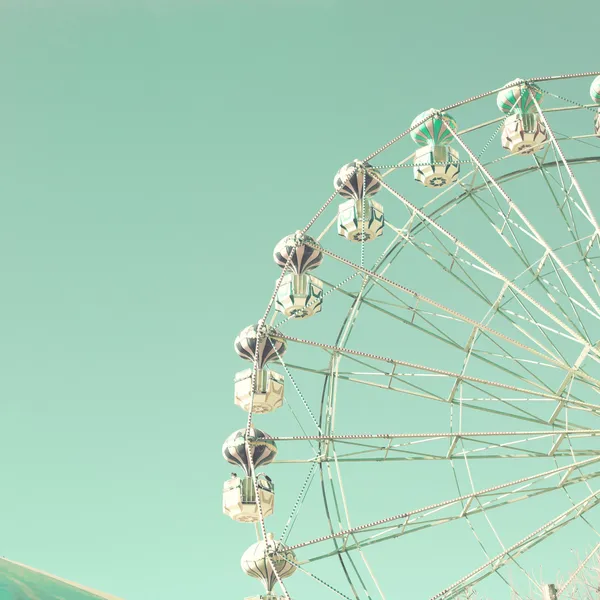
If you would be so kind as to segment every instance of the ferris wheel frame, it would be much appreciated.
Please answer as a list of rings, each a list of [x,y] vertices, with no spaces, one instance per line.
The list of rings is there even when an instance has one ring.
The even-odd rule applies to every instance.
[[[315,346],[329,354],[330,365],[327,373],[319,372],[324,378],[319,419],[310,413],[319,428],[319,435],[289,436],[273,436],[274,441],[316,441],[319,451],[312,459],[279,462],[312,462],[311,472],[301,487],[301,496],[306,490],[308,478],[314,476],[317,465],[321,472],[322,492],[327,514],[337,504],[336,509],[348,514],[339,467],[344,460],[404,460],[390,455],[397,440],[404,444],[444,439],[449,443],[445,454],[412,455],[410,460],[462,460],[454,451],[466,440],[482,444],[484,451],[467,459],[505,457],[512,443],[495,444],[488,440],[502,436],[514,436],[522,440],[548,438],[550,446],[547,456],[572,456],[573,450],[561,451],[560,446],[566,440],[600,435],[600,430],[563,424],[561,430],[553,427],[561,424],[560,412],[568,405],[598,415],[600,406],[562,395],[568,383],[554,394],[537,394],[555,403],[555,408],[547,423],[552,429],[545,432],[531,428],[518,431],[345,434],[336,435],[331,415],[335,414],[335,392],[330,382],[345,378],[339,369],[340,357],[349,356],[357,360],[378,361],[390,366],[380,374],[389,380],[390,390],[400,367],[424,369],[455,379],[454,393],[469,376],[464,372],[454,373],[349,349],[345,345],[354,325],[359,307],[368,301],[369,289],[381,282],[415,298],[415,304],[424,303],[473,326],[472,345],[480,330],[499,336],[507,343],[518,344],[485,324],[458,313],[436,301],[398,284],[385,276],[386,270],[407,242],[401,233],[404,228],[394,228],[396,235],[371,270],[365,267],[362,251],[360,266],[322,248],[325,257],[344,263],[363,279],[359,293],[352,294],[331,283],[329,287],[352,297],[352,306],[342,323],[335,344],[328,345],[277,333],[286,341]],[[491,487],[471,491],[438,503],[338,531],[328,515],[330,534],[293,545],[288,550],[295,551],[331,540],[336,548],[304,561],[291,561],[299,570],[312,561],[337,556],[352,590],[356,585],[349,572],[354,568],[343,563],[353,549],[359,553],[380,594],[384,597],[361,548],[419,530],[426,519],[428,527],[493,509],[514,501],[509,495],[515,490],[522,494],[521,499],[592,480],[600,473],[583,473],[582,468],[600,462],[600,450],[578,453],[573,463]],[[495,177],[461,138],[468,133],[503,122],[504,116],[490,120],[452,134],[474,169],[450,188],[462,189],[459,184],[471,175],[481,174],[485,181],[452,197],[429,213],[425,212],[429,203],[419,209],[385,182],[385,177],[396,169],[409,167],[412,155],[382,171],[383,187],[404,204],[418,221],[409,232],[416,236],[426,223],[504,283],[496,303],[500,304],[507,289],[513,290],[535,306],[537,301],[435,221],[446,212],[453,209],[474,193],[491,185],[528,226],[535,237],[537,231],[500,184],[537,172],[562,168],[566,170],[595,231],[591,241],[600,237],[600,229],[588,201],[572,171],[572,166],[600,163],[600,153],[571,159],[565,156],[559,144],[566,139],[584,139],[595,135],[559,137],[555,135],[545,117],[547,113],[597,108],[596,104],[570,105],[543,110],[535,100],[536,110],[551,134],[546,149],[554,148],[555,160],[536,160],[536,164],[516,169]],[[573,520],[581,517],[600,502],[596,491],[591,494],[538,528],[431,598],[449,600],[517,558]],[[582,343],[582,351],[575,364],[569,367],[573,375],[594,384],[580,368],[589,355],[598,362],[600,351],[562,322],[561,326]],[[359,441],[373,444],[368,452],[375,451],[375,458],[346,458],[336,455],[334,443]],[[337,470],[343,499],[327,497],[323,473],[332,463]],[[526,79],[526,84],[596,76],[600,71],[578,74]],[[361,161],[366,164],[419,126],[418,122]],[[453,104],[439,111],[444,112],[496,94],[510,84]],[[567,276],[570,272],[550,245],[538,234],[547,254]],[[285,271],[284,267],[260,324],[266,324]],[[300,233],[306,234],[336,196],[336,191],[326,202]],[[573,277],[571,283],[578,287],[594,311],[600,314],[600,308]],[[278,356],[290,379],[292,370],[312,370],[302,365],[285,362]],[[268,557],[284,595],[289,600],[290,596],[273,563],[272,556]],[[266,540],[266,527],[258,499],[259,527]],[[351,598],[325,582],[312,576],[341,597]],[[551,486],[543,482],[555,475],[560,476],[558,485]],[[372,532],[374,538],[357,540],[357,533]],[[553,321],[562,321],[541,306],[537,306]],[[531,394],[533,390],[509,386],[513,391]],[[256,355],[251,376],[256,377],[258,360]],[[352,382],[368,385],[374,384],[354,378]],[[447,188],[430,201],[448,194]],[[247,426],[249,431],[252,416],[250,406]],[[486,385],[500,382],[474,380]],[[330,222],[317,240],[332,227]],[[264,329],[259,329],[259,335],[269,335]],[[361,576],[354,567],[355,576],[360,582]],[[528,458],[535,457],[535,453],[525,453]],[[257,479],[251,463],[252,478]],[[539,358],[548,358],[540,351]]]

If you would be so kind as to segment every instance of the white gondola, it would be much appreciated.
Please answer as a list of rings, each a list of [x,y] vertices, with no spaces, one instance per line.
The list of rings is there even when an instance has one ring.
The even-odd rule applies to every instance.
[[[416,151],[414,161],[415,165],[413,171],[415,180],[418,181],[427,187],[436,188],[443,187],[456,181],[460,172],[459,157],[458,152],[453,148],[449,146],[435,145],[428,145],[420,148]]]
[[[267,539],[258,542],[249,547],[243,555],[241,561],[241,565],[242,569],[245,573],[262,581],[268,596],[273,594],[273,588],[278,579],[283,579],[292,575],[297,570],[296,561],[296,557],[293,551],[289,550],[282,542],[275,540],[273,534],[267,533]],[[272,559],[267,561],[267,555]]]
[[[231,478],[224,483],[223,490],[223,512],[235,521],[251,523],[258,522],[260,518],[259,508],[257,502],[256,491],[251,477],[245,477],[241,478],[233,474]],[[257,479],[258,494],[264,519],[274,513],[274,487],[272,481],[265,474],[258,474]]]
[[[340,168],[334,179],[334,186],[340,196],[348,200],[340,204],[338,211],[337,226],[338,234],[353,242],[365,242],[370,241],[382,235],[384,224],[384,216],[383,207],[371,198],[382,188],[381,176],[376,168],[367,163],[356,160]]]
[[[323,300],[323,283],[317,278],[307,273],[320,265],[323,259],[323,255],[316,241],[309,236],[297,232],[281,240],[274,249],[274,260],[279,266],[290,270],[282,279],[276,297],[275,308],[289,318],[302,319],[312,316],[321,311]]]
[[[323,284],[319,279],[306,273],[300,274],[290,272],[284,276],[280,285],[276,298],[276,310],[291,318],[299,319],[303,319],[314,315],[321,311],[323,300]]]
[[[383,207],[377,202],[369,198],[362,200],[350,200],[340,204],[338,211],[338,217],[337,224],[338,234],[353,242],[365,242],[370,241],[382,235],[384,226],[384,216]],[[363,216],[363,202],[364,204],[364,219]]]
[[[271,412],[277,409],[283,405],[284,397],[284,378],[281,374],[266,368],[256,370],[254,393],[252,387],[252,369],[246,369],[235,374],[234,399],[235,404],[244,410],[249,412],[251,408],[253,413],[259,414]]]
[[[432,108],[418,115],[411,124],[411,139],[421,147],[415,152],[413,172],[415,180],[429,188],[440,188],[455,182],[460,172],[459,157],[458,152],[448,145],[453,141],[457,126],[455,119],[449,114]]]
[[[538,115],[531,113],[515,114],[506,118],[502,132],[502,146],[514,155],[526,155],[538,152],[548,140],[548,134],[544,123],[539,119]]]

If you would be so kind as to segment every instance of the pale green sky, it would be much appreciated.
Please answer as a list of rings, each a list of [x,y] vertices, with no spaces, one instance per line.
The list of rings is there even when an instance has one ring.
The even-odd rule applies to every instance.
[[[416,114],[498,86],[515,77],[598,70],[596,1],[505,4],[477,1],[410,3],[375,0],[278,1],[128,0],[0,0],[0,271],[2,275],[0,355],[0,406],[2,474],[0,555],[131,600],[185,599],[222,596],[242,598],[260,589],[239,571],[239,557],[253,538],[250,529],[220,516],[221,485],[231,468],[219,458],[222,441],[245,417],[231,402],[233,373],[244,367],[231,348],[236,333],[261,315],[278,273],[269,256],[277,239],[303,226],[331,191],[331,179],[340,164],[364,155],[405,129]]]

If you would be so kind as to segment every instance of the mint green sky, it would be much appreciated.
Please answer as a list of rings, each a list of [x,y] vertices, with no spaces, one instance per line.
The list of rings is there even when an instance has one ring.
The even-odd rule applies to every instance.
[[[0,555],[131,600],[185,599],[224,596],[240,599],[260,589],[239,572],[239,557],[252,540],[251,531],[220,516],[220,488],[231,468],[219,457],[223,439],[244,420],[232,402],[232,376],[243,366],[231,348],[236,333],[261,315],[278,272],[271,261],[272,246],[284,235],[303,226],[330,193],[332,176],[342,163],[363,156],[406,128],[416,113],[496,87],[513,78],[599,69],[596,1],[504,3],[475,1],[415,3],[343,0],[206,0],[0,0],[0,269],[3,284],[0,300],[0,455],[2,459]]]

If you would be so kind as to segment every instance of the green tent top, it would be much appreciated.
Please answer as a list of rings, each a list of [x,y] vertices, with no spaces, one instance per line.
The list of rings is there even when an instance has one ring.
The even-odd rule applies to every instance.
[[[120,600],[119,598],[90,589],[4,558],[0,558],[0,600]]]

